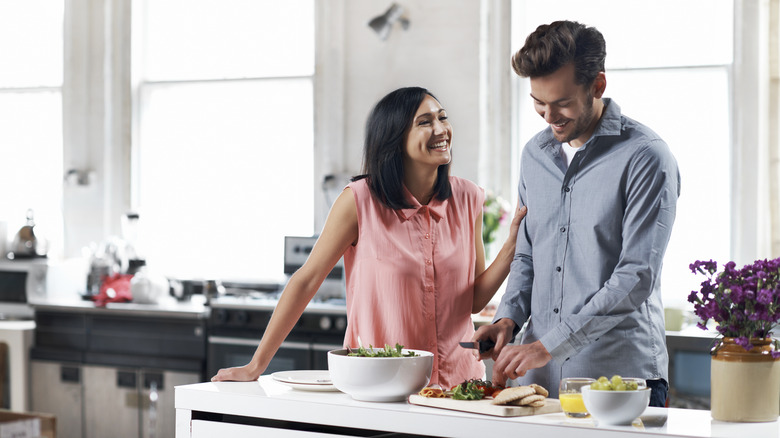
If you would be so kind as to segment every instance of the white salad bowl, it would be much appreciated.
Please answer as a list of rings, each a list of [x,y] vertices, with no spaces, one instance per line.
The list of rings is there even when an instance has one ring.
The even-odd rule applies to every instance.
[[[581,389],[583,400],[585,407],[590,414],[600,422],[612,425],[622,425],[631,424],[636,418],[640,416],[649,405],[651,389],[646,387],[641,387],[636,390],[616,391],[612,390],[595,390],[586,386]]]
[[[349,356],[346,349],[328,351],[328,367],[332,383],[339,390],[350,395],[353,399],[362,401],[383,402],[399,401],[404,400],[411,394],[418,392],[428,384],[432,375],[433,353],[421,350],[401,350],[403,354],[413,351],[416,356],[408,357],[369,357]]]

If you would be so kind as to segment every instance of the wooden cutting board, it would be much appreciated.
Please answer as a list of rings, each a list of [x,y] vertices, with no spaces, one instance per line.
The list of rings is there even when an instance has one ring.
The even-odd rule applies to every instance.
[[[500,405],[492,405],[492,399],[472,400],[455,400],[451,398],[433,398],[425,397],[415,394],[411,394],[408,400],[410,404],[482,414],[507,417],[535,415],[559,412],[562,412],[559,399],[546,398],[545,406],[537,408],[524,406]]]

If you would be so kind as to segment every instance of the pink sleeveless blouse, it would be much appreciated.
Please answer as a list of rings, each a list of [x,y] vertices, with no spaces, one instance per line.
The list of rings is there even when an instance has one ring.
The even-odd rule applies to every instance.
[[[437,383],[446,389],[465,380],[484,377],[484,364],[473,357],[471,352],[458,346],[458,341],[469,341],[475,329],[471,317],[476,259],[474,225],[483,205],[484,191],[471,181],[451,176],[452,197],[442,202],[434,198],[428,205],[422,205],[404,188],[412,208],[395,210],[386,207],[373,197],[365,179],[349,183],[356,202],[359,231],[358,243],[347,250],[344,255],[348,325],[344,344],[357,348],[359,335],[363,346],[381,347],[398,343],[407,348],[434,352],[434,363],[431,384]]]

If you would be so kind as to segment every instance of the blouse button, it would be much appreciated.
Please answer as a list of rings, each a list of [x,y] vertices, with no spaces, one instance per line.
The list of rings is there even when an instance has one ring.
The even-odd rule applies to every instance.
[[[426,238],[424,239],[428,239],[430,238],[430,234],[428,233],[426,233],[424,237]]]

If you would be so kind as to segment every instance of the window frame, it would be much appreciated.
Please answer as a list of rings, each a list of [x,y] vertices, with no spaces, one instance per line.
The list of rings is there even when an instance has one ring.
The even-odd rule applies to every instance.
[[[134,24],[140,23],[138,2],[134,0],[116,0],[112,2],[97,0],[69,0],[65,5],[64,35],[63,122],[63,173],[74,170],[90,176],[90,184],[83,186],[65,186],[63,190],[64,256],[79,257],[86,242],[101,242],[106,236],[119,235],[121,231],[121,216],[136,205],[132,188],[137,182],[133,169],[134,145],[138,132],[138,107],[133,104],[136,98],[138,70],[131,62],[133,51],[139,49],[130,43]],[[315,18],[314,127],[314,230],[321,230],[330,207],[320,185],[326,175],[339,174],[345,172],[344,119],[344,28],[345,0],[333,0],[326,3],[315,1]]]

